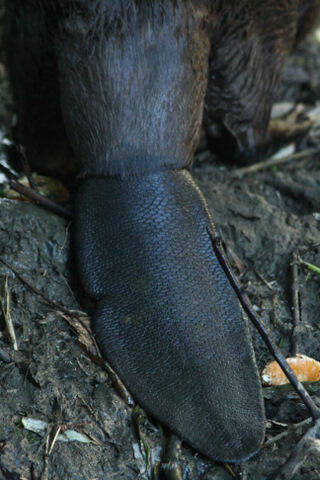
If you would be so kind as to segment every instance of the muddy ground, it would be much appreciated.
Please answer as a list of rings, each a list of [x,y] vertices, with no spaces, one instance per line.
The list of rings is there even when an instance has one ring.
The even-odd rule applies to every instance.
[[[104,369],[93,362],[79,344],[77,333],[66,320],[73,321],[67,310],[90,310],[90,304],[85,302],[74,272],[70,239],[71,226],[69,222],[35,205],[2,198],[0,204],[0,258],[15,269],[47,298],[64,306],[66,310],[47,304],[43,297],[33,292],[8,266],[0,265],[0,284],[3,309],[10,313],[17,340],[16,352],[9,340],[3,312],[0,321],[0,479],[51,480],[107,480],[111,479],[142,480],[162,478],[159,465],[165,434],[160,427],[141,412],[127,405]],[[289,62],[278,101],[290,102],[293,109],[299,103],[317,119],[310,132],[297,146],[301,149],[318,149],[318,153],[288,162],[271,169],[255,172],[238,179],[234,173],[237,167],[223,164],[207,149],[207,138],[204,137],[194,165],[194,176],[210,204],[216,224],[233,256],[233,265],[252,302],[285,354],[290,354],[293,324],[291,259],[294,251],[305,261],[320,267],[320,113],[316,114],[315,107],[320,107],[320,44],[314,40],[306,42]],[[300,437],[303,429],[291,431],[289,426],[307,418],[308,411],[290,388],[264,388],[267,417],[267,440],[283,432],[288,433],[282,439],[264,446],[259,454],[243,465],[229,466],[212,464],[184,444],[179,457],[183,480],[265,479],[283,463]],[[297,351],[320,360],[320,276],[308,273],[304,266],[298,266],[298,278],[301,318],[297,339]],[[302,480],[320,479],[320,454],[311,453],[294,478]],[[258,335],[252,331],[260,370],[271,357]],[[72,429],[86,436],[80,438],[88,442],[54,440],[57,433]],[[5,126],[5,105],[11,101],[7,95],[5,73],[0,69],[2,80],[0,118]],[[25,418],[46,421],[40,434],[26,429]],[[319,384],[314,384],[311,391],[313,399],[320,403]],[[10,304],[7,310],[5,300],[9,295]],[[86,316],[76,314],[84,321]]]

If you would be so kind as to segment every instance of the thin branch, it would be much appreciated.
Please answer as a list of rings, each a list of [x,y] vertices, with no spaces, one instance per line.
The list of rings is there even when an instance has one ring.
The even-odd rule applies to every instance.
[[[310,427],[297,444],[291,453],[287,461],[282,466],[278,471],[273,480],[290,480],[295,474],[299,469],[308,456],[312,454],[314,449],[318,449],[318,445],[320,432],[320,417],[315,422],[313,426]]]
[[[264,443],[263,447],[269,446],[279,441],[283,438],[287,436],[288,436],[288,434],[294,430],[297,430],[302,428],[303,426],[308,425],[312,422],[312,420],[309,416],[308,418],[296,424],[293,424],[289,426],[286,431],[280,433],[271,438],[270,438]]]
[[[91,334],[88,328],[81,320],[77,312],[69,309],[63,305],[59,303],[52,300],[46,296],[30,282],[25,278],[13,267],[0,257],[0,263],[1,263],[14,273],[14,275],[34,293],[42,298],[46,304],[55,309],[59,312],[60,311],[64,313],[77,320],[86,331],[87,331],[88,335],[92,335]]]
[[[49,448],[48,455],[51,455],[52,452],[56,442],[61,430],[61,425],[58,425],[56,429],[55,433],[50,446]]]
[[[314,421],[320,418],[320,409],[315,404],[301,382],[299,381],[282,354],[271,338],[270,334],[264,325],[262,321],[258,316],[248,298],[242,291],[226,259],[221,246],[221,239],[213,234],[209,227],[207,229],[211,240],[214,251],[221,265],[243,308],[254,325],[256,327],[269,350],[274,357],[289,380],[291,384],[309,411]]]
[[[38,205],[40,205],[49,210],[63,217],[63,218],[72,219],[73,218],[73,214],[70,210],[55,202],[46,197],[39,193],[36,185],[33,180],[30,166],[25,154],[24,147],[20,146],[21,148],[17,147],[21,155],[22,163],[24,170],[29,182],[31,188],[25,186],[18,182],[18,176],[8,168],[1,164],[0,165],[0,170],[7,176],[9,180],[10,186],[13,190],[30,199],[34,201]]]
[[[255,173],[259,171],[264,170],[295,160],[299,160],[319,153],[319,149],[310,149],[280,157],[271,157],[264,161],[256,163],[247,167],[240,168],[233,171],[230,175],[231,178],[240,178],[251,173]]]
[[[310,263],[303,260],[302,259],[300,256],[297,256],[297,263],[298,263],[303,266],[307,268],[309,272],[314,273],[318,275],[320,275],[320,268]]]
[[[270,283],[264,278],[260,272],[255,269],[254,270],[255,273],[258,277],[268,288],[269,289],[273,292],[274,292],[274,289]]]
[[[291,340],[291,354],[295,357],[298,351],[298,336],[301,323],[300,303],[299,298],[298,270],[297,254],[294,251],[291,265],[292,275],[292,286],[291,290],[292,294],[292,302],[293,322],[293,326]]]
[[[108,362],[104,359],[104,362],[105,368],[114,387],[116,388],[119,395],[125,402],[128,406],[134,407],[135,406],[135,402],[122,381],[118,375],[116,373]]]
[[[11,182],[11,188],[21,194],[33,200],[38,204],[63,217],[64,218],[71,219],[73,216],[72,212],[68,209],[57,203],[40,194],[34,190],[16,182]]]
[[[52,300],[47,297],[38,289],[33,285],[25,278],[13,267],[8,263],[0,257],[0,262],[13,272],[16,277],[23,283],[34,293],[39,296],[49,305],[59,310],[61,310],[66,313],[71,314],[70,310],[65,307],[61,304]]]
[[[7,167],[1,164],[0,165],[0,171],[6,175],[7,176],[9,180],[18,180],[18,175],[12,171]]]
[[[59,312],[59,310],[77,321],[86,331],[88,335],[92,340],[100,359],[100,351],[94,337],[89,329],[81,319],[77,313],[67,308],[63,305],[48,298],[38,289],[26,279],[14,268],[0,257],[0,262],[13,272],[19,280],[23,283],[34,293],[39,296],[50,306],[54,308]],[[120,396],[129,406],[133,406],[135,403],[128,391],[119,377],[104,358],[103,362],[99,362],[99,365],[103,364],[112,382],[116,388]],[[62,316],[66,322],[78,333],[79,333],[73,322],[68,320],[63,314]],[[89,351],[86,348],[86,352],[93,361],[93,358]]]
[[[21,145],[17,146],[17,147],[20,153],[22,166],[29,183],[31,189],[38,193],[38,189],[33,179],[32,175],[32,171],[26,154],[25,147]]]
[[[8,333],[14,350],[18,350],[17,342],[15,332],[14,326],[11,315],[10,310],[10,294],[8,288],[8,277],[6,276],[4,287],[4,297],[0,299],[1,307],[5,321]]]

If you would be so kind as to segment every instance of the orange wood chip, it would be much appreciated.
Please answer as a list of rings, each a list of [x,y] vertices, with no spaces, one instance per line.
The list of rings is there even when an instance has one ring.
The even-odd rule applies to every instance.
[[[311,358],[298,353],[296,357],[291,357],[286,359],[291,368],[301,382],[315,382],[320,380],[320,363],[317,361]],[[276,361],[274,361],[266,365],[261,375],[263,386],[274,386],[281,385],[289,383],[289,381]]]

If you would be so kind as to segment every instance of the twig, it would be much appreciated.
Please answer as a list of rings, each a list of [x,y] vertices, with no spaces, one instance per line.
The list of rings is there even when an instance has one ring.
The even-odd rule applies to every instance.
[[[13,348],[15,351],[18,350],[17,342],[16,338],[15,331],[12,319],[10,312],[10,294],[8,288],[8,277],[6,276],[4,287],[4,299],[0,298],[1,307],[7,328],[8,333],[12,344],[13,344]]]
[[[271,157],[264,161],[256,163],[247,167],[240,168],[233,171],[230,175],[231,178],[241,178],[246,175],[270,168],[294,160],[299,160],[312,155],[319,153],[319,149],[310,149],[298,152],[278,158],[279,157]]]
[[[1,164],[0,165],[0,171],[5,174],[8,178],[10,180],[18,180],[18,175],[10,170],[10,169],[5,166]]]
[[[277,302],[278,304],[277,296],[278,295],[274,294],[272,296],[272,309],[273,313],[272,318],[273,316],[273,327],[276,328],[277,324],[277,311],[276,313],[277,307]]]
[[[17,147],[20,153],[22,166],[29,183],[31,189],[38,193],[38,189],[32,177],[32,173],[30,165],[26,155],[25,148],[24,146],[20,145]]]
[[[18,279],[24,284],[34,293],[42,298],[46,304],[55,309],[59,312],[60,311],[64,313],[77,320],[83,328],[87,331],[88,335],[91,335],[91,333],[86,325],[81,320],[77,312],[71,310],[67,308],[63,305],[59,303],[54,301],[47,297],[38,289],[33,285],[26,279],[13,267],[0,257],[0,262],[13,272]],[[67,322],[74,328],[72,322]],[[65,320],[67,319],[62,316]],[[94,343],[96,345],[95,340]]]
[[[232,478],[236,478],[236,475],[233,470],[229,464],[224,464],[225,469],[231,474]]]
[[[262,275],[262,274],[255,269],[254,270],[255,273],[261,281],[273,292],[274,292],[274,288],[272,286]]]
[[[80,317],[86,317],[87,320],[89,317],[86,313],[82,312],[69,311],[69,312],[57,310],[57,314],[59,314],[64,320],[76,333],[79,346],[94,363],[101,367],[104,367],[104,361],[101,355],[100,350],[97,343],[95,338],[90,328],[86,323],[87,322]]]
[[[253,308],[247,296],[243,294],[239,285],[230,267],[227,262],[222,250],[220,238],[213,234],[209,227],[207,228],[213,247],[214,251],[221,265],[243,308],[254,325],[257,329],[268,348],[271,353],[277,361],[293,387],[309,411],[313,419],[316,420],[320,417],[320,409],[316,406],[308,393],[304,387],[299,381],[282,354],[271,338],[270,334]]]
[[[51,200],[39,193],[37,187],[32,178],[31,170],[27,159],[26,159],[23,147],[20,147],[21,158],[23,159],[22,163],[31,188],[25,186],[18,182],[18,176],[5,166],[0,165],[0,171],[6,174],[8,178],[10,183],[10,187],[15,191],[28,198],[34,201],[38,205],[40,205],[49,210],[63,217],[63,218],[72,219],[73,215],[70,210],[55,202]]]
[[[45,445],[44,460],[44,464],[43,471],[41,475],[40,480],[48,480],[49,460],[49,453],[48,455],[49,450],[50,432],[52,428],[49,424],[48,427],[45,440]]]
[[[105,360],[104,362],[106,370],[113,385],[116,389],[117,390],[120,397],[125,401],[128,406],[134,407],[135,403],[132,397],[125,386],[122,381],[107,361]]]
[[[73,216],[72,212],[59,204],[51,200],[37,192],[19,183],[15,182],[11,182],[11,188],[21,194],[33,200],[38,204],[42,206],[67,219],[71,219]]]
[[[32,291],[37,295],[38,295],[48,304],[67,313],[71,312],[65,307],[61,304],[54,301],[53,301],[47,297],[38,289],[33,285],[26,279],[13,267],[0,257],[0,262],[13,272],[16,277],[23,283]]]
[[[239,275],[242,275],[245,271],[246,269],[243,263],[238,256],[230,246],[231,245],[224,244],[225,250],[227,254],[227,257],[231,259],[234,263],[239,273]]]
[[[96,423],[99,427],[104,433],[107,438],[105,441],[107,443],[114,447],[118,452],[120,451],[119,447],[123,446],[122,445],[111,440],[110,439],[110,434],[105,427],[103,423],[100,419],[99,416],[92,407],[83,397],[79,391],[77,394],[78,397],[85,406],[89,412],[93,417]]]
[[[292,269],[292,286],[291,290],[292,294],[292,302],[293,322],[293,326],[291,338],[291,349],[290,349],[292,356],[296,356],[298,349],[298,337],[299,331],[301,324],[301,317],[299,295],[298,274],[297,255],[295,251],[292,256],[291,271]]]
[[[59,311],[59,310],[64,313],[75,319],[79,322],[81,326],[85,329],[89,336],[93,339],[93,343],[96,348],[99,358],[101,357],[99,349],[91,332],[85,324],[85,323],[81,321],[78,314],[67,308],[63,305],[59,303],[54,301],[47,297],[38,289],[22,276],[19,272],[0,257],[0,263],[4,264],[8,268],[14,273],[19,280],[23,283],[33,292],[38,295],[49,305]],[[103,363],[106,370],[114,386],[117,390],[120,397],[125,401],[127,405],[132,406],[136,405],[128,391],[119,377],[108,363],[103,359]],[[67,320],[64,315],[61,315],[65,320],[70,325],[77,331],[77,329],[72,322]],[[89,355],[91,359],[93,359],[91,355]],[[99,362],[100,366],[102,362]]]
[[[293,424],[289,426],[289,428],[285,431],[271,438],[264,443],[263,447],[269,446],[277,442],[288,435],[291,431],[296,430],[297,430],[302,427],[311,423],[312,423],[312,420],[309,416],[308,418],[296,424]]]
[[[307,267],[308,271],[314,273],[318,275],[320,275],[320,268],[314,265],[303,260],[302,260],[300,256],[297,256],[297,263],[306,267]]]
[[[279,470],[273,480],[290,480],[295,474],[299,469],[307,457],[311,454],[314,447],[316,447],[316,443],[319,442],[320,428],[320,417],[314,423],[314,425],[310,427],[297,444],[291,453],[290,456],[283,466]]]
[[[51,455],[51,454],[56,442],[61,430],[61,425],[57,426],[57,427],[53,438],[48,452],[48,456]]]

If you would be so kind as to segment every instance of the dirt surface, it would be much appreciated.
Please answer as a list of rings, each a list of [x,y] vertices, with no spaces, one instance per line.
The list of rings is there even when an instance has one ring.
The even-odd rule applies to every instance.
[[[4,313],[0,318],[0,479],[63,480],[141,479],[180,478],[159,473],[165,433],[139,410],[129,407],[119,394],[106,371],[92,361],[79,345],[77,333],[68,323],[72,317],[47,304],[42,297],[32,291],[7,266],[0,264],[0,286],[3,309],[6,310],[5,297],[10,297],[10,314],[16,335],[18,350],[14,351],[8,337]],[[298,144],[299,149],[318,149],[318,153],[267,170],[248,174],[242,178],[233,178],[236,167],[223,164],[207,150],[205,137],[196,157],[194,175],[212,209],[214,219],[228,247],[240,260],[234,267],[252,302],[285,354],[290,353],[293,318],[291,293],[292,281],[290,262],[294,251],[305,261],[320,267],[320,113],[309,135]],[[83,294],[76,280],[71,256],[70,223],[30,203],[13,201],[5,198],[0,201],[0,258],[6,261],[45,296],[69,309],[90,311],[90,305],[83,302]],[[282,432],[288,432],[280,441],[264,446],[259,454],[246,464],[228,467],[211,463],[183,444],[178,454],[183,480],[219,480],[237,478],[256,480],[265,479],[283,463],[300,437],[303,430],[292,431],[287,427],[308,417],[308,411],[290,388],[264,388],[267,417],[267,440]],[[288,64],[279,100],[289,102],[293,108],[301,101],[308,112],[320,106],[320,43],[309,41],[300,48]],[[305,267],[299,265],[298,276],[301,316],[297,345],[298,352],[320,360],[320,276],[308,273]],[[313,453],[304,463],[294,478],[304,480],[320,479],[320,456]],[[271,357],[259,336],[252,332],[260,370]],[[56,433],[73,430],[83,434],[87,443],[54,441]],[[41,435],[26,429],[22,422],[26,417],[46,422]],[[314,400],[320,403],[319,385],[314,383],[311,393]],[[7,104],[5,73],[3,74],[1,99]],[[6,117],[1,106],[0,121]]]

